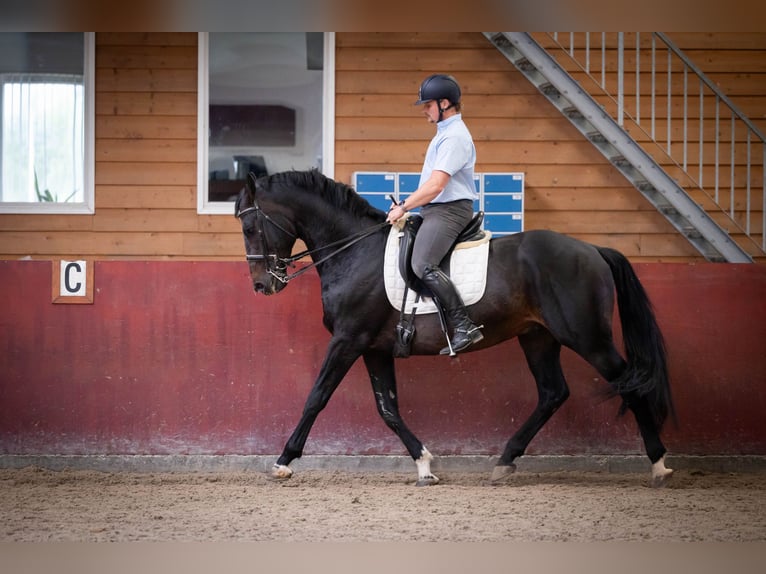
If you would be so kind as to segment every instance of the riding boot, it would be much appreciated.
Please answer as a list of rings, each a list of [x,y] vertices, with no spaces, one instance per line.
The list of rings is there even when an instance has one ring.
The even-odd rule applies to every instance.
[[[444,311],[449,325],[453,331],[453,335],[449,345],[441,350],[440,354],[446,355],[451,353],[450,349],[456,353],[464,350],[472,344],[483,340],[483,335],[480,330],[481,326],[476,326],[469,318],[464,304],[451,279],[437,266],[428,266],[423,273],[422,281],[432,293],[436,301]]]

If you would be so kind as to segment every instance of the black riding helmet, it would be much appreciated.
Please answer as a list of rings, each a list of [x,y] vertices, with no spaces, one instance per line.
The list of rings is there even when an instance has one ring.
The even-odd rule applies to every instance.
[[[419,90],[418,99],[414,105],[420,105],[433,100],[447,99],[451,104],[445,109],[440,108],[440,121],[443,112],[459,103],[461,96],[461,90],[459,84],[453,76],[444,74],[434,74],[424,79]]]

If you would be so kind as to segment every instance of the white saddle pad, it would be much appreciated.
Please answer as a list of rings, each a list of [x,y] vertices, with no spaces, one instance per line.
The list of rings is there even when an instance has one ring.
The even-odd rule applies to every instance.
[[[487,266],[491,232],[485,231],[484,238],[476,241],[459,244],[453,252],[450,261],[450,276],[466,306],[479,302],[486,288]],[[389,301],[394,308],[401,311],[405,287],[405,283],[398,269],[400,239],[403,233],[395,224],[391,229],[386,246],[384,262],[384,279],[386,291]],[[416,293],[409,289],[405,306],[405,313],[411,313],[414,305],[418,315],[437,312],[436,306],[431,297],[424,297],[415,304]]]

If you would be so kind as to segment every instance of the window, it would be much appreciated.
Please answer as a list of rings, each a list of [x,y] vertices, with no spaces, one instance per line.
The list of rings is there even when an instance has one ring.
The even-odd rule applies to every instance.
[[[93,213],[93,121],[94,33],[0,33],[0,213]]]
[[[199,33],[199,85],[198,212],[232,214],[231,203],[243,186],[248,172],[263,175],[281,171],[317,168],[329,177],[333,176],[334,35],[330,33]]]

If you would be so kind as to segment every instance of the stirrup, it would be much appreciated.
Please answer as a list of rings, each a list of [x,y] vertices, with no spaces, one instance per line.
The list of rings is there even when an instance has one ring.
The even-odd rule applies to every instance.
[[[446,355],[455,356],[457,353],[466,349],[471,345],[480,342],[484,337],[480,329],[484,327],[483,325],[472,325],[469,329],[465,330],[460,328],[456,329],[454,334],[452,340],[448,340],[448,346],[440,350],[440,355]],[[454,344],[459,334],[465,334],[466,338],[461,341],[459,345]]]

